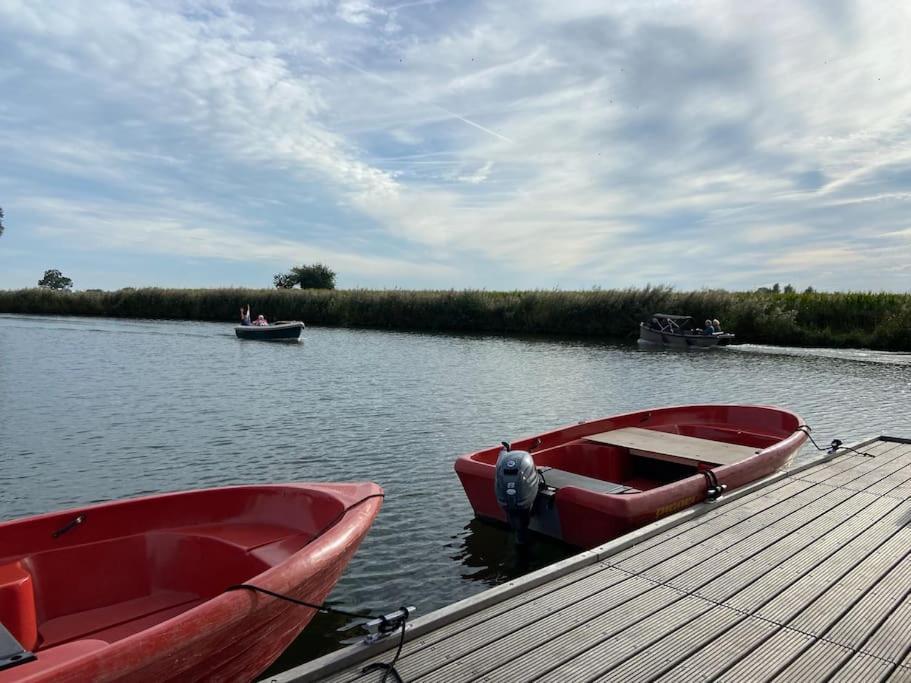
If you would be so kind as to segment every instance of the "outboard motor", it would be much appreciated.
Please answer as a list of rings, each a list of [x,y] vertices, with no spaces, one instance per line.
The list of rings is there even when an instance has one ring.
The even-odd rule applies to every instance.
[[[524,451],[511,451],[509,442],[502,442],[504,447],[499,454],[496,467],[495,486],[495,494],[499,505],[505,512],[511,528],[515,531],[517,543],[523,544],[527,542],[529,525],[532,509],[541,484],[541,477],[536,468],[531,453]]]

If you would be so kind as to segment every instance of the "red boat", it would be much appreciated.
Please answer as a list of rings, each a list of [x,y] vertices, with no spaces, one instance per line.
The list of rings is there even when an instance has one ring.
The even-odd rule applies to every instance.
[[[227,590],[231,585],[246,583],[312,603],[321,604],[335,584],[378,513],[383,491],[373,483],[349,484],[297,484],[227,487],[159,495],[83,507],[0,524],[0,625],[0,673],[0,683],[15,681],[130,681],[251,680],[271,664],[314,616],[315,610],[248,590]]]
[[[593,547],[720,493],[747,484],[785,466],[807,439],[801,418],[792,412],[769,406],[720,405],[690,405],[641,411],[582,423],[459,457],[454,466],[477,517],[510,522],[522,541],[526,527],[583,548]]]

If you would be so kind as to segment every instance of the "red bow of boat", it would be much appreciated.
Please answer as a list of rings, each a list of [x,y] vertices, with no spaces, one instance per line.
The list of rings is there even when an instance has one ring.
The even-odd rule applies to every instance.
[[[0,683],[15,681],[157,681],[206,679],[249,680],[268,667],[301,631],[316,611],[261,594],[224,590],[234,584],[249,583],[311,603],[322,603],[365,536],[382,503],[382,488],[370,483],[345,484],[296,484],[228,487],[159,495],[77,508],[0,524],[0,620],[35,660],[0,671]]]

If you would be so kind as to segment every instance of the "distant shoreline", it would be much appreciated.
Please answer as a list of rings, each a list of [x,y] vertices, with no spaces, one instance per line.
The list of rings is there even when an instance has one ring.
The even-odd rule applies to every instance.
[[[657,312],[691,315],[698,323],[707,318],[719,318],[725,330],[737,333],[737,343],[911,351],[911,295],[881,292],[730,292],[722,290],[679,292],[661,286],[621,290],[496,292],[477,290],[426,291],[398,290],[174,289],[152,288],[67,292],[42,289],[0,290],[0,313],[95,316],[235,322],[241,305],[250,304],[255,315],[261,313],[271,320],[303,320],[306,324],[396,330],[558,335],[633,341],[638,337],[638,324]]]

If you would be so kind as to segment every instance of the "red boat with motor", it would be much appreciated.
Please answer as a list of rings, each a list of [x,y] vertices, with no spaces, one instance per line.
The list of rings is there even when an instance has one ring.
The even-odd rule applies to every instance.
[[[315,610],[249,590],[225,590],[242,582],[315,604],[323,602],[365,536],[382,503],[382,488],[370,483],[294,484],[227,487],[158,495],[94,505],[2,523],[0,537],[0,683],[15,681],[142,681],[251,680],[271,664],[314,616]]]
[[[690,405],[641,411],[577,424],[459,457],[454,466],[477,517],[508,522],[522,543],[530,529],[584,548],[593,547],[687,507],[763,477],[785,466],[807,439],[806,428],[798,415],[776,407],[744,405]]]

